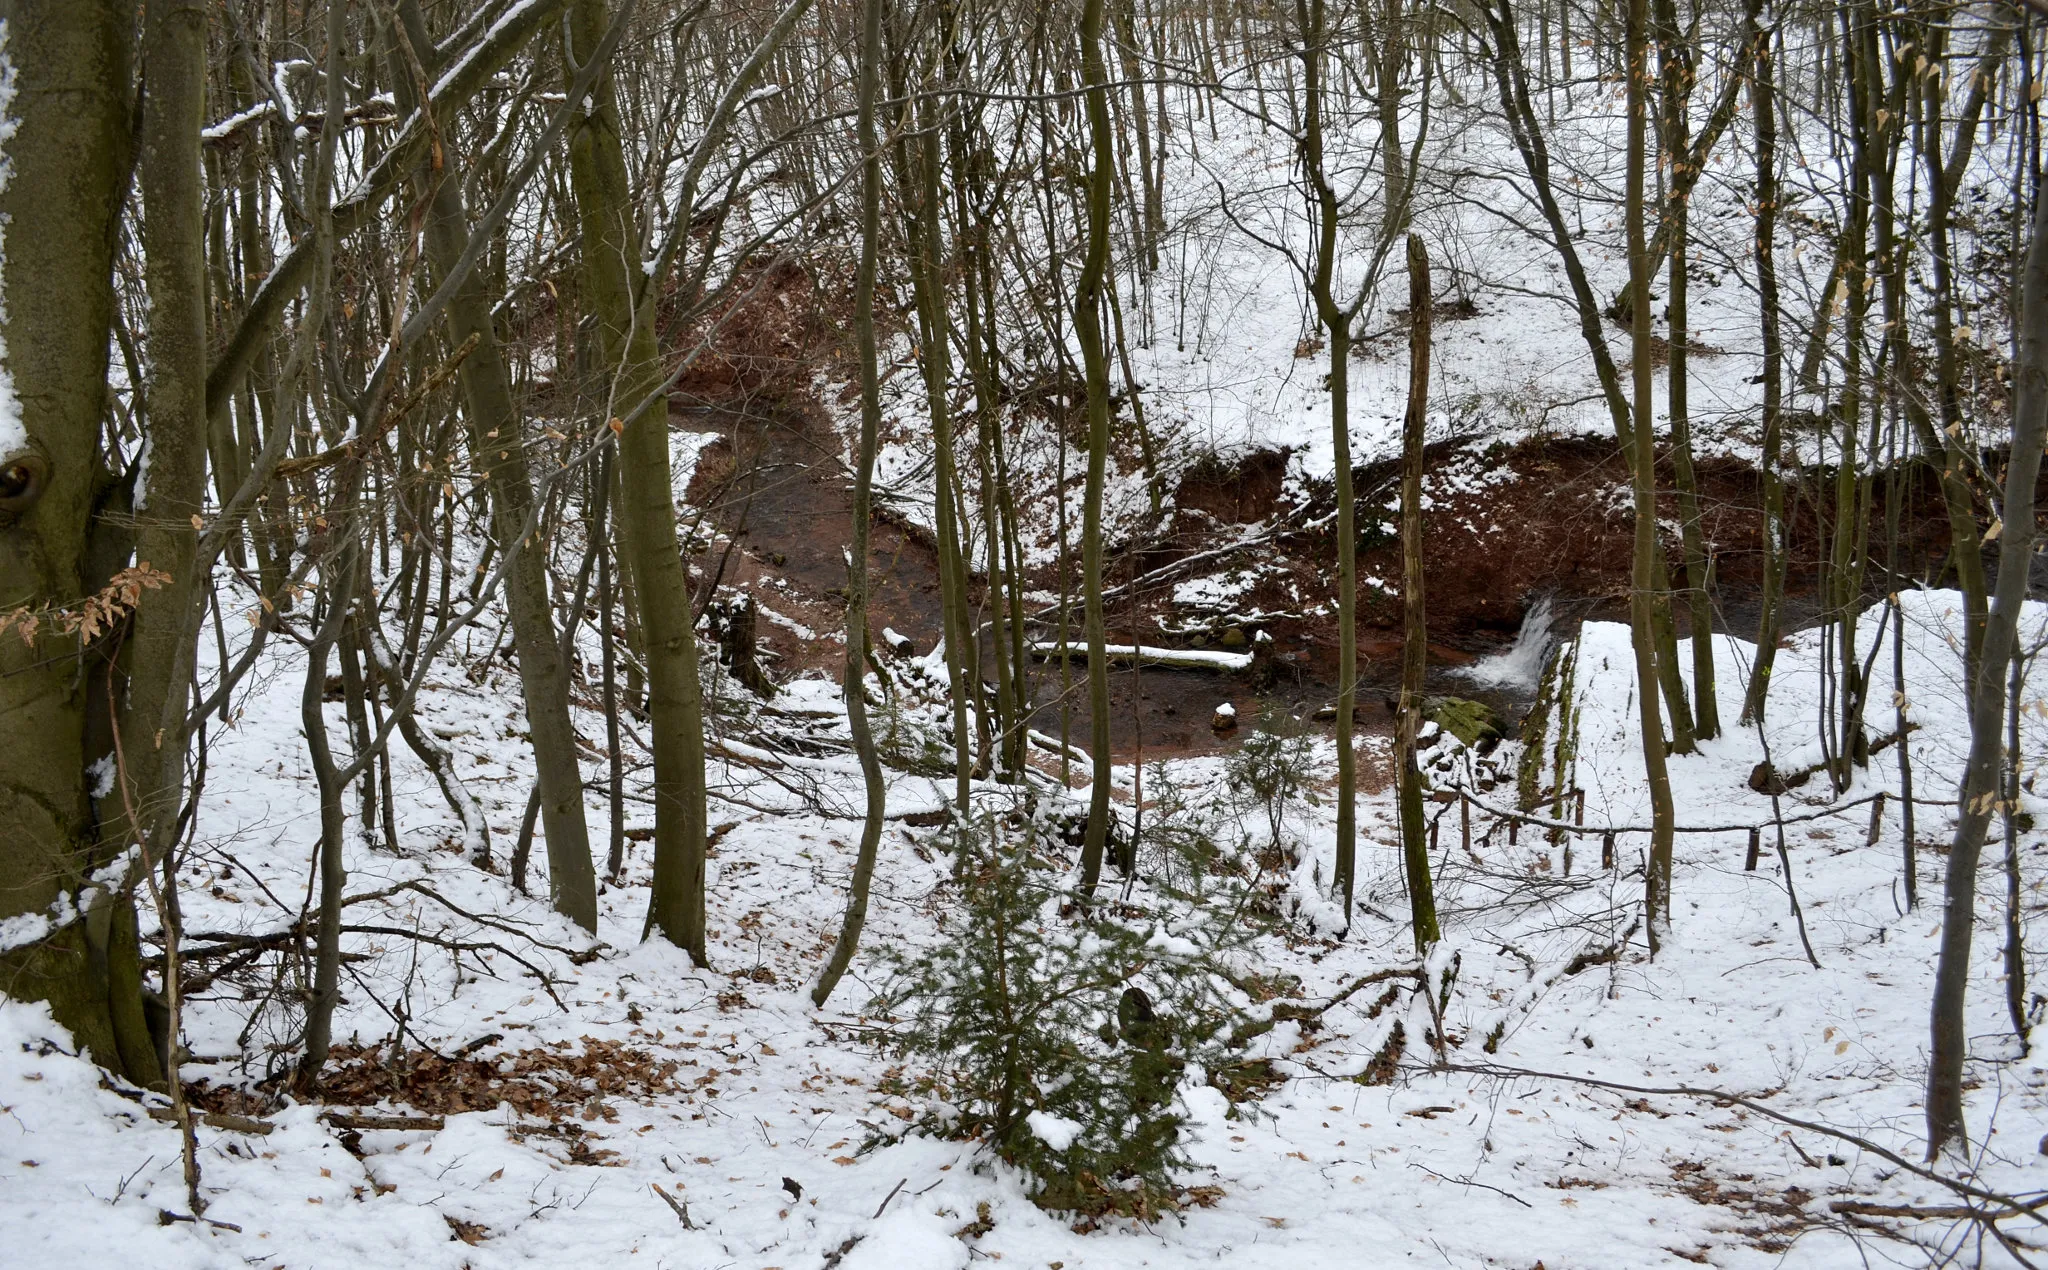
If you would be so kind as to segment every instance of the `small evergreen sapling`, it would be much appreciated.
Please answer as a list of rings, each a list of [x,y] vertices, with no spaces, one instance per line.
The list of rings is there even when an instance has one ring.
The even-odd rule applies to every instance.
[[[1266,821],[1270,854],[1274,861],[1295,859],[1294,847],[1285,835],[1285,819],[1299,804],[1315,802],[1312,783],[1315,772],[1313,742],[1297,721],[1283,711],[1271,710],[1261,716],[1258,727],[1224,763],[1229,788],[1244,809],[1262,813]]]
[[[955,1136],[982,1138],[996,1155],[1030,1173],[1045,1208],[1146,1217],[1177,1206],[1171,1174],[1182,1166],[1178,1088],[1222,1061],[1236,1014],[1217,960],[1228,934],[1206,907],[1088,904],[1069,886],[1064,868],[1039,853],[1033,827],[1009,834],[986,822],[963,833],[958,908],[931,949],[916,959],[899,959],[877,1007],[894,1018],[883,1044],[924,1072],[919,1083],[955,1113],[928,1126]]]

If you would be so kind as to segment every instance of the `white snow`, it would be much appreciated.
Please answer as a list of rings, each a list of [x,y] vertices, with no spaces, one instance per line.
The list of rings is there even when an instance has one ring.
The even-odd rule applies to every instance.
[[[1031,1133],[1054,1152],[1065,1152],[1084,1128],[1078,1121],[1041,1111],[1033,1111],[1026,1117]]]
[[[1104,644],[1105,655],[1112,660],[1137,658],[1142,663],[1177,668],[1192,668],[1235,671],[1247,668],[1252,664],[1253,654],[1201,649],[1171,649],[1140,645]],[[1030,652],[1039,656],[1058,656],[1062,654],[1063,646],[1056,640],[1029,643]],[[1067,655],[1085,659],[1087,655],[1087,645],[1071,642],[1063,648]]]
[[[439,956],[392,935],[356,935],[337,1036],[371,1042],[393,1031],[383,1006],[405,1002],[409,1036],[447,1053],[494,1032],[486,1057],[619,1042],[680,1066],[660,1097],[569,1095],[557,1125],[506,1104],[451,1114],[440,1132],[365,1131],[359,1161],[307,1105],[272,1112],[269,1137],[199,1129],[208,1217],[242,1229],[157,1224],[159,1211],[185,1214],[176,1131],[107,1087],[40,1007],[0,1003],[0,1216],[24,1265],[101,1265],[108,1252],[169,1267],[239,1265],[816,1265],[853,1239],[841,1265],[961,1266],[999,1252],[1012,1265],[1225,1264],[1348,1267],[1364,1264],[1661,1265],[1698,1254],[1729,1267],[1857,1265],[1857,1229],[1827,1218],[1835,1198],[1941,1205],[1946,1194],[1845,1143],[1708,1100],[1582,1086],[1572,1078],[1730,1090],[1915,1157],[1940,857],[1920,854],[1922,909],[1900,916],[1897,804],[1866,848],[1866,808],[1788,828],[1793,874],[1822,970],[1805,964],[1774,857],[1745,874],[1742,832],[1680,838],[1672,941],[1653,963],[1636,933],[1613,960],[1566,972],[1631,927],[1642,840],[1624,833],[1611,874],[1585,838],[1571,863],[1532,829],[1512,848],[1476,815],[1472,856],[1450,834],[1437,865],[1447,956],[1460,958],[1444,1017],[1447,1069],[1430,1064],[1431,1014],[1407,995],[1377,1013],[1372,988],[1325,1014],[1319,1031],[1283,1022],[1256,1047],[1285,1083],[1234,1119],[1214,1089],[1183,1089],[1190,1182],[1221,1188],[1212,1208],[1082,1235],[1025,1199],[1025,1180],[976,1148],[911,1131],[918,1106],[889,1091],[889,1062],[851,1038],[882,950],[944,939],[933,903],[953,865],[900,822],[885,829],[864,951],[828,1011],[814,1011],[803,992],[836,928],[858,830],[858,772],[848,761],[803,759],[773,776],[816,782],[828,810],[752,811],[777,788],[758,768],[714,757],[712,819],[719,826],[708,971],[661,941],[640,942],[651,846],[630,842],[625,882],[601,898],[600,957],[576,965],[567,955],[593,942],[443,846],[453,826],[425,772],[401,749],[394,756],[402,855],[348,842],[352,895],[419,881],[461,912],[404,890],[358,908],[365,926],[503,943],[548,972],[562,1005],[503,953]],[[181,878],[190,930],[265,932],[293,921],[318,807],[296,734],[299,652],[280,644],[277,663],[212,743],[195,867]],[[1258,942],[1259,965],[1296,976],[1309,1003],[1411,958],[1391,794],[1360,800],[1360,909],[1344,942],[1326,894],[1335,843],[1327,798],[1288,813],[1302,859],[1274,878],[1296,923]],[[1995,926],[2003,881],[1988,867],[1969,1018],[1976,1049],[1969,1110],[1989,1186],[2036,1188],[2048,1071],[2005,1041]],[[1589,623],[1581,634],[1579,784],[1589,825],[1642,823],[1646,815],[1625,628]],[[1952,594],[1907,593],[1906,648],[1922,841],[1944,836],[1963,743]],[[492,666],[481,683],[438,677],[421,702],[425,723],[458,736],[458,761],[503,843],[517,824],[531,776],[512,673]],[[1771,804],[1743,782],[1761,751],[1754,733],[1735,732],[1671,763],[1680,824],[1767,821]],[[234,991],[201,993],[187,1021],[188,1079],[238,1080],[242,1029],[277,1036],[273,1007]],[[1804,633],[1781,652],[1767,728],[1780,756],[1804,742],[1819,694],[1819,633]],[[1224,841],[1265,828],[1228,788],[1219,759],[1173,765]],[[817,678],[794,682],[777,702],[838,734],[836,687]],[[1411,1040],[1394,1084],[1355,1084],[1399,1021]],[[1740,1190],[1812,1217],[1767,1252],[1757,1234],[1784,1220],[1726,1198]],[[1719,638],[1723,718],[1737,712],[1747,644]],[[930,780],[894,777],[891,808],[939,806]],[[1888,749],[1841,799],[1897,784]],[[2025,719],[2029,768],[2048,747],[2035,689]],[[1822,787],[1787,796],[1788,812],[1839,801]],[[564,1125],[610,1156],[577,1164]],[[689,1230],[650,1189],[655,1182],[690,1206]],[[451,1217],[484,1232],[475,1246],[451,1239]],[[993,1227],[962,1238],[985,1202]],[[2030,638],[2048,615],[2029,606]]]
[[[6,20],[0,18],[0,190],[4,190],[13,173],[11,160],[6,153],[6,146],[19,126],[19,121],[11,111],[17,88],[16,72],[8,48],[9,31]],[[4,336],[0,336],[0,461],[27,449],[28,437],[22,417],[21,406],[8,365]],[[6,219],[0,216],[0,333],[5,331],[5,287]]]

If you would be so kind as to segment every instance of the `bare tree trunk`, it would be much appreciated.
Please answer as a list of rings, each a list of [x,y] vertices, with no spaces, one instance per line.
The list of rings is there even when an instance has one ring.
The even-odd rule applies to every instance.
[[[548,551],[539,532],[513,555],[505,594],[536,769],[553,907],[588,932],[597,929],[596,883],[584,806],[582,776],[570,714],[567,659],[561,653],[548,593]],[[534,504],[522,413],[517,404],[492,319],[492,286],[484,270],[472,269],[447,306],[453,343],[477,341],[460,368],[472,460],[489,484],[493,531],[503,552],[525,531]],[[429,173],[434,188],[426,235],[429,260],[444,277],[452,273],[468,245],[470,230],[461,179],[453,173]],[[415,0],[406,0],[401,11],[414,52],[427,62],[428,74],[438,73]],[[402,100],[414,96],[402,67],[394,69]]]
[[[1652,845],[1645,880],[1645,925],[1653,957],[1669,922],[1674,810],[1666,763],[1666,744],[1659,707],[1659,648],[1654,632],[1658,555],[1650,350],[1650,312],[1647,302],[1631,306],[1634,437],[1632,460],[1635,530],[1631,608],[1643,755],[1652,803]],[[1645,232],[1648,46],[1646,0],[1628,0],[1626,12],[1627,140],[1626,216],[1631,290],[1636,297],[1647,297],[1654,263]]]
[[[1964,1011],[1974,919],[1977,872],[1989,819],[2001,802],[2003,715],[2007,671],[2013,656],[2035,538],[2035,491],[2048,424],[2048,199],[2037,199],[2022,280],[2021,317],[2013,388],[2012,435],[2005,482],[1996,591],[1971,679],[1971,744],[1959,800],[1959,813],[1946,871],[1942,934],[1933,1001],[1927,1103],[1928,1157],[1968,1149],[1962,1097],[1968,1038]]]
[[[1689,415],[1689,359],[1688,264],[1690,192],[1679,192],[1679,174],[1675,169],[1660,215],[1660,230],[1670,226],[1667,381],[1673,473],[1680,509],[1682,549],[1693,671],[1693,735],[1699,740],[1711,739],[1719,734],[1709,561],[1704,538]],[[1656,40],[1660,61],[1659,123],[1660,153],[1669,169],[1683,164],[1690,153],[1689,109],[1694,81],[1694,52],[1680,30],[1674,0],[1657,0],[1655,7]]]
[[[1917,137],[1928,172],[1928,204],[1924,233],[1933,283],[1931,335],[1934,344],[1938,425],[1922,442],[1942,454],[1941,485],[1951,530],[1950,554],[1965,601],[1965,659],[1969,680],[1975,682],[1983,655],[1990,585],[1983,563],[1984,540],[1975,513],[1976,494],[1971,483],[1972,456],[1964,438],[1960,356],[1957,349],[1953,222],[1954,204],[1973,154],[1979,119],[2012,30],[2010,23],[1992,24],[1971,85],[1970,94],[1954,125],[1954,144],[1944,155],[1943,128],[1945,93],[1937,84],[1918,93],[1921,111]],[[1943,50],[1937,42],[1924,51],[1938,59]]]
[[[1092,775],[1091,800],[1082,857],[1082,890],[1091,897],[1099,881],[1109,821],[1112,764],[1103,588],[1103,540],[1102,511],[1109,443],[1109,363],[1102,314],[1108,271],[1114,150],[1101,45],[1105,0],[1084,0],[1080,28],[1082,73],[1093,163],[1087,193],[1087,244],[1074,302],[1075,329],[1083,352],[1089,431],[1089,454],[1083,514],[1083,579],[1085,636],[1088,645]]]
[[[2004,917],[2003,980],[2009,1019],[2023,1052],[2030,1051],[2029,1025],[2026,1013],[2026,965],[2023,918],[2023,888],[2017,823],[2021,792],[2021,712],[2027,654],[2016,646],[2010,661],[2006,707],[2006,750],[2003,760],[2003,802],[2001,810],[2006,890]]]
[[[95,453],[105,401],[116,224],[128,172],[135,6],[111,0],[0,0],[16,99],[8,111],[18,122],[3,144],[10,175],[0,201],[8,249],[0,261],[10,405],[19,405],[19,428],[0,426],[0,611],[75,603],[107,583],[93,568],[92,533],[97,501]],[[43,1001],[95,1060],[144,1085],[163,1080],[144,1016],[133,904],[124,893],[101,893],[86,880],[119,846],[99,841],[86,770],[106,753],[90,745],[92,700],[106,670],[96,650],[85,659],[70,638],[50,634],[32,645],[11,634],[0,640],[0,702],[8,720],[0,741],[0,919],[85,909],[37,943],[0,956],[0,976],[16,999]]]
[[[1382,25],[1373,62],[1379,132],[1379,155],[1383,181],[1383,232],[1387,240],[1407,228],[1410,220],[1410,193],[1400,126],[1401,92],[1400,81],[1407,59],[1408,45],[1405,0],[1385,0],[1381,15]]]
[[[205,113],[206,11],[198,0],[166,0],[148,6],[144,36],[147,70],[139,167],[145,280],[150,300],[147,381],[148,465],[135,524],[135,558],[171,575],[163,587],[142,594],[123,653],[127,674],[120,725],[135,787],[131,841],[143,843],[154,860],[170,850],[185,784],[186,726],[198,633],[210,585],[195,574],[199,516],[205,500],[208,424],[205,405],[206,284],[200,131]]]
[[[1338,690],[1334,731],[1338,769],[1334,882],[1344,896],[1345,930],[1350,926],[1356,883],[1356,754],[1353,734],[1357,683],[1356,578],[1357,528],[1349,427],[1348,382],[1352,327],[1357,305],[1345,306],[1337,300],[1335,274],[1339,245],[1340,200],[1324,169],[1324,119],[1327,95],[1326,0],[1297,0],[1295,11],[1302,68],[1301,163],[1309,184],[1310,214],[1317,235],[1307,285],[1328,342],[1328,379],[1336,503]]]
[[[655,281],[642,270],[643,248],[620,135],[621,125],[609,72],[588,97],[592,109],[571,128],[569,152],[582,236],[581,252],[592,309],[597,315],[605,366],[617,370],[611,403],[633,417],[612,419],[618,437],[620,490],[618,513],[632,589],[638,601],[648,678],[651,742],[654,753],[656,818],[655,861],[647,927],[685,949],[699,967],[708,963],[705,917],[706,822],[703,711],[690,584],[678,534],[670,462],[668,408],[655,329]],[[610,21],[606,0],[574,0],[567,25],[566,70],[571,79],[579,64],[577,50],[593,50]]]
[[[602,704],[606,718],[607,786],[609,809],[609,828],[606,875],[617,886],[623,871],[625,847],[624,826],[624,766],[619,712],[621,708],[613,623],[615,593],[612,546],[607,522],[613,494],[612,453],[601,455],[592,475],[590,499],[595,505],[591,530],[592,546],[597,556],[598,588],[598,623]]]
[[[1137,144],[1140,192],[1142,201],[1138,229],[1138,259],[1141,275],[1147,278],[1158,271],[1158,239],[1164,223],[1160,189],[1154,179],[1153,158],[1153,140],[1145,93],[1144,75],[1139,58],[1141,50],[1134,13],[1135,0],[1117,0],[1113,16],[1116,29],[1116,41],[1123,75],[1129,86],[1133,126]]]
[[[934,458],[934,522],[937,539],[943,634],[955,749],[955,815],[963,827],[968,817],[974,747],[969,718],[970,701],[980,716],[979,676],[974,664],[978,650],[968,612],[962,528],[958,514],[956,445],[951,398],[951,322],[945,291],[939,204],[941,196],[939,119],[928,104],[916,116],[917,126],[911,129],[909,107],[904,108],[906,132],[896,143],[899,190],[911,207],[905,218],[909,269],[922,338],[918,352],[933,432]]]
[[[881,161],[876,119],[881,57],[883,0],[863,0],[857,133],[862,158],[861,247],[855,294],[856,354],[860,379],[861,419],[847,585],[846,657],[843,681],[845,707],[863,777],[866,804],[862,832],[841,931],[811,993],[814,1005],[822,1007],[849,966],[865,922],[871,881],[884,819],[886,790],[867,713],[864,689],[868,644],[867,618],[868,552],[874,470],[881,414],[877,344],[874,311],[880,228]]]
[[[309,648],[306,673],[301,695],[301,721],[319,799],[320,837],[316,860],[320,903],[316,925],[314,986],[308,1005],[303,1053],[293,1086],[302,1097],[316,1088],[331,1046],[333,1016],[339,999],[341,907],[347,878],[345,852],[345,778],[331,751],[323,706],[327,660],[346,630],[359,572],[360,526],[348,509],[360,489],[360,464],[349,459],[336,479],[334,503],[329,512],[334,546],[321,568],[326,607]]]
[[[1746,690],[1741,721],[1745,727],[1763,715],[1781,629],[1781,605],[1786,569],[1784,494],[1781,466],[1782,436],[1783,352],[1775,245],[1778,205],[1777,136],[1775,109],[1776,82],[1769,39],[1758,44],[1751,77],[1755,124],[1756,192],[1755,252],[1757,265],[1762,352],[1762,450],[1760,468],[1763,491],[1763,541],[1764,567],[1756,655]]]
[[[1835,624],[1837,701],[1830,727],[1836,731],[1830,774],[1836,793],[1846,791],[1851,780],[1850,765],[1868,765],[1868,745],[1861,723],[1864,691],[1856,636],[1861,592],[1866,483],[1859,443],[1866,375],[1864,349],[1869,302],[1869,231],[1872,176],[1872,124],[1876,109],[1878,57],[1869,6],[1859,3],[1842,10],[1845,52],[1849,67],[1849,133],[1851,172],[1842,254],[1845,301],[1842,346],[1843,380],[1838,409],[1840,434],[1834,484],[1833,531],[1828,569],[1829,619]]]
[[[1404,434],[1401,493],[1404,638],[1397,741],[1404,870],[1410,902],[1413,934],[1418,954],[1440,939],[1424,815],[1422,780],[1416,757],[1417,736],[1422,720],[1422,700],[1427,658],[1427,634],[1422,553],[1422,479],[1431,346],[1432,297],[1429,259],[1421,236],[1412,233],[1407,236],[1410,323],[1410,367]]]

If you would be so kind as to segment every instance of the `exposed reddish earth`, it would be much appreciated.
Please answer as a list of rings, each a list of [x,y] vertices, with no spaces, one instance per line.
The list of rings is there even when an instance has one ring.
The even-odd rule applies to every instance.
[[[816,368],[831,365],[836,334],[806,276],[793,268],[771,275],[744,299],[675,387],[671,426],[720,435],[704,452],[687,498],[724,532],[696,561],[697,579],[743,589],[814,637],[767,619],[756,630],[775,674],[841,669],[844,647],[828,636],[843,625],[844,550],[850,539],[851,499],[843,451],[814,388]],[[1175,609],[1176,563],[1260,524],[1274,529],[1253,552],[1261,579],[1231,603],[1274,639],[1276,677],[1263,694],[1236,678],[1202,672],[1118,669],[1112,676],[1113,742],[1121,757],[1214,751],[1233,743],[1209,730],[1212,709],[1228,699],[1246,720],[1268,706],[1308,715],[1335,697],[1333,503],[1326,489],[1302,509],[1286,504],[1287,455],[1260,451],[1232,461],[1204,459],[1181,475],[1167,523],[1146,540],[1110,545],[1110,585],[1162,574],[1160,582],[1114,598],[1109,617],[1112,641],[1160,643],[1161,617],[1180,630],[1201,625],[1204,614]],[[1589,616],[1625,618],[1633,531],[1626,464],[1613,442],[1573,437],[1496,448],[1479,456],[1489,479],[1467,492],[1435,493],[1425,517],[1424,561],[1433,667],[1454,667],[1512,642],[1534,597],[1547,594],[1566,629]],[[1719,628],[1752,636],[1762,576],[1760,479],[1747,464],[1716,458],[1698,467],[1705,535],[1713,550]],[[928,535],[882,517],[871,538],[872,635],[889,627],[929,649],[939,629],[938,576]],[[1401,644],[1399,596],[1366,586],[1360,596],[1361,724],[1384,727]],[[1361,531],[1360,576],[1399,582],[1398,526],[1372,516],[1397,494],[1398,467],[1390,462],[1357,468]],[[1815,504],[1832,491],[1788,491],[1792,555],[1787,620],[1810,621],[1825,543]],[[1932,482],[1922,473],[1904,492],[1899,569],[1923,577],[1940,562],[1948,534]],[[1059,730],[1059,671],[1046,663],[1036,669],[1037,727]],[[1431,446],[1425,466],[1433,474],[1474,466],[1470,446],[1456,441]],[[1067,722],[1076,738],[1087,735],[1084,677],[1076,665]],[[1869,542],[1881,558],[1885,539],[1882,505],[1873,511]],[[1229,572],[1245,559],[1204,560],[1197,572]],[[1667,527],[1678,521],[1677,497],[1666,492],[1660,509]],[[1672,577],[1680,576],[1676,535],[1668,533]],[[1471,692],[1453,679],[1442,690]]]

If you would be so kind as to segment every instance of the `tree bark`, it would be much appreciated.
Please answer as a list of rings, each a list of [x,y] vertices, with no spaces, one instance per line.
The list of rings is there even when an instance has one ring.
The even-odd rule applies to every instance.
[[[1336,505],[1338,696],[1334,725],[1338,772],[1334,882],[1343,895],[1346,930],[1351,918],[1356,882],[1356,756],[1353,732],[1357,681],[1356,586],[1357,528],[1348,414],[1348,373],[1355,306],[1340,305],[1335,293],[1340,203],[1324,167],[1324,118],[1327,88],[1325,70],[1327,13],[1324,0],[1297,0],[1296,11],[1303,71],[1301,162],[1310,186],[1316,241],[1307,285],[1328,342],[1328,380]]]
[[[611,75],[606,72],[587,98],[591,108],[572,125],[570,140],[571,177],[581,229],[584,278],[598,323],[604,365],[617,372],[608,400],[631,418],[612,417],[618,437],[620,496],[617,513],[633,595],[638,601],[648,681],[651,742],[654,751],[656,827],[652,893],[646,926],[686,950],[695,965],[707,965],[705,902],[706,822],[703,708],[689,579],[678,536],[669,452],[668,408],[654,323],[657,303],[654,281],[639,269],[645,246],[635,228],[640,218],[628,175]],[[574,0],[566,28],[565,71],[573,79],[578,51],[594,49],[610,20],[606,0]]]
[[[1959,813],[1946,870],[1942,932],[1931,1019],[1932,1042],[1926,1108],[1929,1157],[1968,1150],[1962,1090],[1968,1039],[1964,1010],[1973,933],[1977,873],[1989,819],[1999,809],[2006,676],[2014,651],[2035,539],[2035,488],[2048,429],[2048,199],[2037,199],[2022,278],[2022,299],[2013,392],[2011,445],[2006,473],[1996,588],[1979,655],[1971,669],[1971,744],[1959,799]]]
[[[1420,235],[1407,236],[1407,261],[1409,274],[1410,358],[1401,481],[1404,637],[1397,740],[1403,856],[1415,944],[1419,954],[1440,938],[1424,817],[1422,778],[1416,759],[1417,736],[1422,720],[1427,653],[1427,635],[1422,546],[1422,479],[1431,346],[1432,292],[1428,254]]]
[[[1105,0],[1084,0],[1080,26],[1082,77],[1093,162],[1087,189],[1087,244],[1074,302],[1074,324],[1083,355],[1086,388],[1089,449],[1083,516],[1083,577],[1085,633],[1090,655],[1088,663],[1092,770],[1091,799],[1082,857],[1082,890],[1091,897],[1099,881],[1109,825],[1111,777],[1110,710],[1102,577],[1103,547],[1102,509],[1109,444],[1109,364],[1101,311],[1107,279],[1114,153],[1101,44]]]
[[[110,480],[94,460],[106,392],[114,243],[129,164],[134,6],[113,0],[0,0],[15,94],[7,113],[19,122],[3,144],[10,175],[0,199],[7,250],[0,265],[7,380],[0,411],[18,417],[19,429],[0,424],[0,611],[71,604],[98,591],[107,578],[92,565],[92,521]],[[86,881],[119,845],[99,839],[87,768],[108,754],[88,744],[89,683],[105,678],[98,654],[54,633],[29,645],[13,635],[0,642],[0,866],[0,915],[60,918],[39,942],[0,953],[0,977],[12,997],[43,1001],[95,1060],[143,1084],[159,1084],[163,1076],[143,1017],[134,911],[126,892],[104,893]],[[61,921],[66,896],[84,900],[84,918]]]
[[[198,517],[205,499],[208,426],[205,410],[206,281],[200,132],[205,116],[206,12],[199,0],[166,0],[148,6],[144,38],[146,66],[139,173],[143,207],[142,250],[149,309],[146,397],[148,464],[134,523],[136,559],[170,575],[163,587],[142,593],[123,649],[126,679],[120,723],[137,822],[125,825],[125,842],[143,843],[153,859],[166,853],[184,789],[186,725],[201,609],[211,588],[195,574]]]
[[[1783,352],[1775,245],[1778,205],[1777,134],[1775,111],[1776,80],[1769,40],[1758,45],[1751,76],[1755,124],[1756,199],[1755,237],[1762,353],[1762,429],[1760,467],[1763,486],[1763,550],[1764,564],[1756,654],[1746,689],[1741,720],[1744,727],[1763,716],[1781,628],[1780,609],[1786,570],[1786,538],[1783,477],[1780,470],[1782,446]]]
[[[1669,919],[1674,811],[1666,763],[1667,748],[1659,707],[1659,664],[1662,651],[1654,635],[1658,553],[1652,412],[1653,406],[1649,305],[1640,303],[1631,307],[1633,426],[1632,466],[1635,530],[1631,601],[1632,630],[1642,748],[1652,804],[1652,843],[1645,879],[1645,923],[1651,952],[1654,957]],[[1628,0],[1625,25],[1627,93],[1627,165],[1625,213],[1631,288],[1636,296],[1647,296],[1654,262],[1645,233],[1645,174],[1647,141],[1648,51],[1646,0]]]
[[[569,709],[568,674],[549,601],[546,550],[537,533],[513,555],[505,592],[535,762],[553,908],[586,930],[595,932],[597,916],[596,884],[586,820],[581,769]],[[533,509],[533,487],[527,458],[524,425],[492,321],[492,288],[485,270],[472,268],[447,306],[452,344],[477,341],[459,369],[472,461],[489,486],[492,529],[503,552],[525,531]],[[471,236],[458,172],[429,172],[434,188],[426,235],[429,261],[444,277],[454,272]],[[431,58],[416,0],[407,0],[402,12],[415,52]],[[404,89],[410,76],[398,73],[402,99],[414,95]]]
[[[1667,387],[1674,482],[1679,501],[1684,579],[1690,630],[1693,734],[1700,741],[1719,735],[1709,562],[1704,536],[1689,417],[1689,364],[1688,260],[1690,188],[1680,194],[1681,170],[1690,153],[1688,115],[1694,82],[1694,52],[1680,31],[1674,0],[1657,0],[1655,10],[1660,66],[1660,149],[1670,182],[1660,216],[1660,229],[1670,224]]]
[[[912,208],[906,218],[909,270],[921,334],[919,359],[933,432],[935,533],[938,549],[943,633],[955,751],[955,814],[963,825],[968,815],[974,748],[969,719],[970,700],[981,714],[973,626],[968,617],[961,526],[956,514],[958,483],[952,406],[950,397],[952,328],[944,288],[940,218],[940,140],[936,115],[928,106],[918,112],[918,125],[897,141],[898,184]],[[865,573],[866,561],[854,562]],[[855,531],[865,536],[865,524]]]
[[[814,1005],[822,1008],[850,964],[866,919],[870,887],[884,819],[886,791],[866,708],[864,688],[868,650],[867,590],[873,478],[881,417],[879,369],[874,312],[880,229],[881,160],[876,118],[879,87],[884,0],[863,0],[857,133],[862,158],[861,247],[855,291],[855,329],[861,405],[860,437],[853,497],[852,541],[848,561],[846,644],[843,691],[847,717],[863,777],[865,816],[841,931],[811,993]]]

